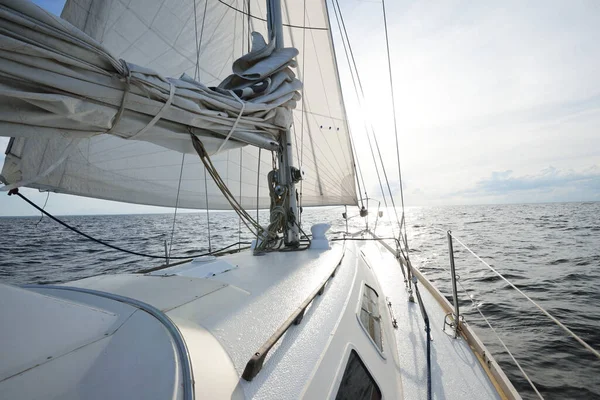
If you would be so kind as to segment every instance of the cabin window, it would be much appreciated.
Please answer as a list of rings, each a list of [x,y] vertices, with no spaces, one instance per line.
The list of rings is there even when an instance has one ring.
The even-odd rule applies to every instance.
[[[382,341],[381,318],[379,307],[378,294],[372,288],[365,284],[361,301],[360,320],[365,330],[371,338],[380,351],[383,351]]]
[[[367,400],[379,400],[383,397],[379,388],[356,352],[352,349],[338,392],[336,396],[336,400],[354,399]]]

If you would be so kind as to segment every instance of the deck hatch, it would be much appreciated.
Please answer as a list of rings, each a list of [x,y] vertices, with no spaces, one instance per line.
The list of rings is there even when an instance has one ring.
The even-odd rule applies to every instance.
[[[380,351],[383,351],[381,324],[381,314],[379,308],[379,297],[375,290],[369,286],[365,284],[363,290],[363,294],[361,300],[361,306],[359,319],[363,327]]]
[[[355,350],[351,350],[349,358],[335,400],[351,399],[380,400],[383,396],[375,381],[358,355]]]

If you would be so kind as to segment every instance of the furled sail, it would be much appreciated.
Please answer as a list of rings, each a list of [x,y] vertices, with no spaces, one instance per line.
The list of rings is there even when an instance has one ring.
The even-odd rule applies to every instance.
[[[39,67],[62,78],[76,79],[78,84],[59,88],[72,96],[68,99],[56,92],[48,93],[48,85],[58,85],[50,78],[38,73],[33,80],[24,69],[14,68],[0,77],[4,90],[0,116],[0,134],[16,137],[10,142],[1,178],[7,186],[20,185],[78,195],[151,205],[222,209],[229,208],[229,204],[206,174],[200,161],[193,153],[187,127],[201,138],[225,182],[244,207],[269,206],[265,175],[273,167],[272,154],[278,131],[292,123],[297,147],[295,164],[304,168],[303,205],[356,204],[352,158],[325,5],[319,0],[306,1],[306,10],[300,2],[284,2],[285,43],[305,51],[298,56],[293,48],[276,54],[262,38],[267,36],[263,2],[182,0],[178,1],[67,1],[62,17],[93,39],[88,38],[69,25],[26,3],[6,0],[2,2],[2,23],[15,25],[15,10],[26,16],[22,24],[45,22],[53,34],[62,29],[70,34],[58,48],[64,51],[42,57],[48,64]],[[9,45],[20,35],[9,28],[12,35],[1,33],[0,65],[27,64],[30,54]],[[111,131],[123,100],[123,83],[104,73],[112,68],[117,76],[130,78],[129,101],[115,128]],[[289,65],[295,66],[299,78],[304,81],[303,100],[295,93],[299,87]],[[99,60],[98,52],[106,51],[113,61]],[[35,36],[45,50],[49,45],[43,37]],[[243,80],[247,78],[258,83],[253,86]],[[232,62],[234,75],[229,75]]]

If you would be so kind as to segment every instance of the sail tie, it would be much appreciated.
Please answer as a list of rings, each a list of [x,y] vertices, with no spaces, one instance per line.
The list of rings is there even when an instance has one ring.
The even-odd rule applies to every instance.
[[[123,72],[121,74],[125,80],[125,86],[123,95],[120,107],[118,111],[115,115],[112,121],[111,126],[109,130],[104,133],[111,134],[120,121],[122,116],[124,112],[126,102],[130,89],[131,71],[126,61],[120,58],[120,62],[123,68]]]
[[[238,124],[245,110],[245,102],[238,97],[233,90],[229,90],[230,94],[241,104],[241,109],[239,114],[231,129],[223,142],[220,146],[217,151],[217,153],[220,152],[227,142],[237,127]]]
[[[162,115],[171,105],[174,98],[175,92],[175,85],[171,82],[169,82],[170,88],[169,96],[167,100],[160,110],[147,125],[138,132],[132,136],[127,139],[129,140],[136,139],[144,134],[158,122]],[[241,116],[241,113],[236,122],[234,129]],[[230,131],[230,136],[233,131],[233,128],[231,133]]]
[[[74,149],[79,145],[81,138],[71,138],[63,149],[61,155],[48,167],[33,177],[28,179],[23,179],[19,182],[15,182],[9,185],[3,186],[0,190],[2,192],[11,190],[34,183],[47,176],[62,164],[69,156]],[[123,69],[122,75],[124,76],[126,85],[122,100],[121,105],[119,110],[113,119],[111,128],[104,133],[110,134],[121,119],[125,106],[126,99],[129,92],[131,72],[125,60],[120,59]]]

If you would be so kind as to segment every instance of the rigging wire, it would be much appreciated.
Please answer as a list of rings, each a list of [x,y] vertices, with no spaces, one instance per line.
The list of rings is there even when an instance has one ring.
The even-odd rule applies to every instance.
[[[204,170],[205,198],[206,206],[207,226],[208,235],[209,251],[212,249],[211,243],[210,222],[209,202],[208,198],[207,181],[207,169],[205,166]]]
[[[194,14],[195,30],[196,52],[196,66],[194,76],[194,80],[199,79],[199,63],[200,51],[202,44],[207,8],[208,0],[205,0],[202,22],[200,33],[200,37],[198,38],[197,16],[196,9],[196,0],[194,0]],[[207,185],[207,180],[206,167],[205,165],[204,172],[205,200],[206,205],[207,221],[208,242],[209,246],[209,251],[212,251],[211,235],[210,230],[210,218],[209,205]],[[182,170],[183,168],[183,160],[182,162]],[[178,190],[178,197],[179,195],[179,188]],[[181,174],[180,177],[181,180]]]
[[[242,188],[243,156],[242,158],[243,149],[244,148],[240,147],[239,162],[239,201],[241,204]],[[240,33],[241,41],[241,51],[240,55],[243,56],[244,54],[244,46],[246,30],[245,25],[245,19],[243,15],[241,17],[241,29]],[[241,240],[241,218],[238,214],[238,244]],[[234,38],[238,38],[237,29],[237,17],[234,20]],[[236,50],[234,46],[232,46],[232,53],[231,57],[232,61],[236,59],[235,52],[236,54]],[[246,3],[242,0],[242,6],[245,10]],[[237,249],[240,250],[241,248],[241,243]]]
[[[512,283],[499,272],[468,247],[458,238],[451,233],[452,237],[477,259],[499,277],[536,307],[549,318],[569,335],[577,341],[599,359],[600,359],[600,353],[567,327],[551,314]]]
[[[470,299],[474,308],[475,308],[491,330],[492,330],[498,340],[502,346],[509,355],[517,367],[541,400],[543,397],[540,393],[535,385],[528,375],[521,366],[500,336],[495,329],[488,320],[478,306],[475,301],[474,296],[470,295],[469,291],[463,286],[460,280],[457,280],[458,283]],[[447,270],[446,268],[443,269]]]
[[[303,168],[304,142],[304,130],[305,110],[306,112],[304,94],[303,92],[302,99],[301,126],[301,134],[300,143],[301,147],[300,152],[299,167],[302,172]],[[305,63],[306,35],[306,30],[303,30],[302,35],[302,79],[305,80],[305,69],[306,61]],[[303,187],[303,180],[304,179],[300,180],[300,184],[299,201],[298,201],[300,213],[300,226],[301,224],[302,213]],[[303,0],[303,26],[306,26],[306,0]]]
[[[182,179],[183,168],[184,168],[185,153],[183,153],[182,156],[181,167],[179,177],[176,199],[174,214],[173,219],[172,228],[169,246],[169,250],[167,256],[171,253],[174,235],[176,220],[180,190]],[[209,245],[209,247],[209,252],[211,249]]]
[[[36,209],[56,222],[76,233],[92,241],[118,251],[142,257],[157,259],[176,259],[185,260],[215,254],[232,247],[238,244],[238,242],[218,250],[199,254],[184,256],[162,256],[146,254],[128,250],[93,237],[72,226],[57,218],[34,203],[25,196],[21,194],[17,188],[16,188],[9,191],[8,196],[16,195],[18,196]],[[247,244],[246,242],[241,244]]]
[[[205,0],[200,36],[200,38],[198,38],[197,16],[196,11],[196,0],[194,0],[194,16],[195,28],[196,50],[196,64],[195,69],[194,80],[199,79],[199,61],[200,51],[202,44],[203,35],[207,9],[208,0]]]
[[[239,181],[239,202],[241,205],[242,199],[242,175],[243,169],[242,171],[243,155],[243,149],[244,148],[240,147],[240,160]],[[238,214],[238,242],[241,242],[241,218]]]
[[[216,0],[220,3],[224,5],[237,12],[247,15],[249,20],[251,19],[256,19],[264,22],[268,22],[267,19],[260,17],[251,14],[248,7],[248,12],[246,12],[226,3],[222,0]],[[282,25],[287,27],[306,30],[319,30],[326,31],[329,29],[325,27],[311,27],[306,25],[302,26],[290,24],[282,24]]]
[[[252,19],[251,10],[251,0],[247,0],[247,19],[248,37],[247,35],[248,41],[248,52],[252,51],[251,50],[251,34],[254,29],[254,24]]]
[[[362,170],[360,167],[360,162],[356,156],[356,150],[353,139],[352,132],[348,123],[345,107],[343,106],[342,108],[344,116],[343,121],[346,127],[348,135],[348,140],[351,148],[351,152],[350,156],[353,168],[356,174],[356,183],[358,187],[359,194],[359,198],[361,209],[365,209],[362,191],[364,188],[365,197],[368,197],[366,190],[366,186],[364,183],[364,179],[362,175]],[[338,87],[340,91],[340,95],[343,97],[342,89],[339,83],[339,72],[337,66],[337,60],[335,54],[335,47],[332,39],[331,40],[334,62],[338,76]],[[339,28],[339,21],[337,16],[337,12],[335,12],[335,4],[334,9]],[[368,217],[365,222],[368,226]],[[328,110],[331,115],[328,102]],[[335,126],[335,122],[332,117],[332,121]],[[361,180],[362,181],[362,190],[361,187]],[[313,44],[314,42],[314,36],[313,38]],[[321,74],[321,79],[323,78]]]
[[[408,255],[408,246],[406,230],[404,200],[402,184],[402,177],[400,160],[399,143],[397,124],[396,108],[394,94],[393,75],[391,65],[391,59],[389,43],[389,39],[386,10],[385,5],[385,0],[382,0],[382,5],[386,46],[388,69],[392,104],[392,108],[396,149],[398,173],[400,186],[400,190],[402,213],[402,218],[400,222],[400,231],[404,226],[404,244],[407,251],[407,257]]]
[[[539,398],[543,399],[543,396],[539,393],[538,389],[512,353],[507,346],[491,323],[483,313],[478,305],[475,300],[475,297],[462,283],[457,277],[456,281],[463,291],[471,301],[474,309],[478,312],[488,326],[492,331],[502,346],[513,361],[517,367],[529,384],[539,397]],[[447,268],[440,264],[440,265],[449,275],[452,272]],[[447,233],[447,231],[437,228],[433,228],[442,232]],[[455,236],[451,234],[452,237],[458,241],[458,240]],[[465,248],[470,251],[466,246]],[[465,245],[461,243],[464,247]]]
[[[360,108],[363,108],[363,104],[361,100],[361,94],[364,101],[365,96],[353,51],[351,46],[349,37],[346,28],[341,9],[337,0],[335,0],[334,11],[340,32],[342,35],[342,40],[355,91]],[[383,186],[381,177],[375,156],[372,142],[369,133],[372,134],[378,149],[378,143],[372,123],[371,122],[369,131],[366,119],[363,119],[367,135],[368,142],[376,172],[381,192],[386,210],[389,210],[388,204]],[[380,151],[379,153],[381,165],[381,167],[384,173],[388,188],[390,188]],[[393,224],[391,226],[393,235],[395,236],[395,232]]]
[[[362,169],[360,166],[360,162],[358,158],[353,155],[357,154],[351,130],[348,125],[349,139],[353,153],[352,158],[353,164],[357,173],[357,182],[359,190],[360,196],[361,207],[364,208],[364,205],[362,193],[360,185],[360,181],[362,181],[362,189],[364,189],[364,198],[367,199],[368,197],[366,186],[364,182],[364,178],[362,173]]]
[[[244,48],[245,42],[244,37],[246,33],[246,28],[244,15],[242,15],[241,20],[242,21],[241,34],[242,39],[241,42],[241,56],[242,56],[246,53],[244,52],[245,46]],[[245,12],[246,6],[246,2],[242,1],[242,7],[244,10]],[[235,57],[232,58],[235,59]]]

